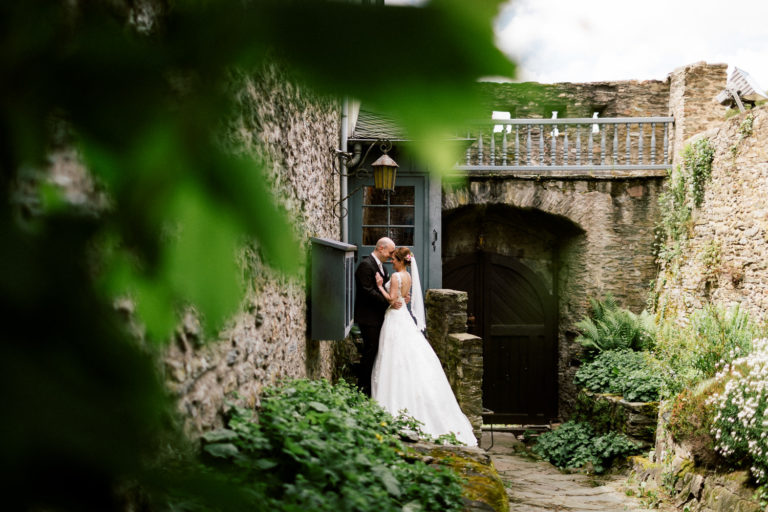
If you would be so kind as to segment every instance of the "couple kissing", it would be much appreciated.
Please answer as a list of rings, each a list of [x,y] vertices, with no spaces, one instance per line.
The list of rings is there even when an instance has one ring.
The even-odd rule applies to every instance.
[[[362,259],[355,272],[356,291],[354,315],[363,339],[358,382],[363,392],[375,400],[393,415],[397,415],[401,410],[423,423],[423,431],[433,437],[453,432],[462,443],[475,447],[477,443],[470,423],[459,407],[437,356],[422,333],[426,326],[423,298],[416,259],[407,247],[397,248],[391,238],[383,238],[378,241],[372,254]],[[383,264],[391,259],[394,271],[390,277]]]

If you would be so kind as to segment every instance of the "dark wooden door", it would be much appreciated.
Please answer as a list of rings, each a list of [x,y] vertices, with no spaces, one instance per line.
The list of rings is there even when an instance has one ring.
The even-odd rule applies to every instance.
[[[456,257],[444,265],[443,287],[468,291],[468,331],[483,338],[484,347],[483,404],[485,408],[494,411],[490,421],[500,423],[542,424],[548,422],[557,415],[557,382],[556,301],[542,280],[531,270],[515,258],[489,253],[478,252]]]

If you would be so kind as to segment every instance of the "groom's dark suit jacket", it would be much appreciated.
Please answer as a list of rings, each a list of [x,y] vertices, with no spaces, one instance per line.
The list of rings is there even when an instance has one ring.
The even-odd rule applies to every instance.
[[[388,275],[385,267],[383,275],[379,270],[376,261],[372,255],[368,255],[361,261],[356,270],[355,274],[356,290],[354,314],[355,322],[361,325],[382,325],[386,310],[389,304],[385,297],[379,292],[375,279],[375,274],[380,273],[386,283]]]

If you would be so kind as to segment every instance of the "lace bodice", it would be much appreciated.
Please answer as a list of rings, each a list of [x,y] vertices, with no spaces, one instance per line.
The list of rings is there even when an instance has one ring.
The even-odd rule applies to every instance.
[[[391,284],[394,279],[397,278],[396,280],[399,282],[400,289],[399,290],[399,296],[398,300],[402,302],[405,301],[403,297],[407,294],[404,292],[403,285],[404,280],[401,272],[397,272],[392,274],[389,281],[384,285],[388,293],[391,293]]]

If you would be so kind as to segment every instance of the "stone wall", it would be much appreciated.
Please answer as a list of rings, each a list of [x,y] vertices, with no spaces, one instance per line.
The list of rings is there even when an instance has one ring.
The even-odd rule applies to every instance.
[[[472,425],[476,436],[480,441],[482,422],[482,394],[483,360],[482,339],[467,333],[467,292],[444,289],[431,289],[426,292],[425,304],[427,320],[427,337],[441,362],[452,389],[462,410]]]
[[[257,245],[247,244],[240,257],[244,275],[249,276],[248,289],[240,310],[214,339],[206,339],[193,307],[184,315],[164,356],[162,368],[167,385],[175,396],[189,432],[198,433],[221,425],[225,401],[237,398],[248,405],[257,405],[262,388],[284,378],[331,378],[356,352],[349,341],[315,341],[308,338],[306,279],[287,279],[262,264]],[[298,85],[276,61],[260,69],[248,71],[231,70],[230,89],[236,104],[236,116],[230,120],[220,141],[232,152],[256,156],[267,161],[265,176],[277,203],[294,225],[293,238],[298,240],[298,248],[306,257],[310,237],[340,239],[340,221],[332,212],[339,195],[339,178],[333,175],[330,148],[339,147],[340,106],[337,100],[316,95]],[[76,149],[66,141],[50,155],[50,165],[45,177],[62,190],[69,203],[97,216],[109,202],[103,190],[94,184]],[[109,6],[117,16],[140,34],[150,34],[158,28],[158,21],[167,8],[166,0],[140,0],[132,2],[118,0]],[[16,185],[14,201],[20,204],[21,215],[34,215],[39,208],[37,184],[43,177],[24,174]],[[133,318],[134,305],[129,300],[119,300],[116,305],[129,319]],[[143,335],[135,324],[137,338]]]
[[[757,497],[757,491],[747,469],[728,471],[727,465],[723,464],[716,458],[709,461],[707,465],[696,463],[701,451],[701,445],[695,454],[691,446],[676,443],[667,427],[669,416],[669,402],[662,402],[659,413],[655,449],[650,452],[650,458],[639,456],[631,457],[631,474],[629,480],[641,486],[639,490],[645,493],[654,492],[663,487],[663,491],[679,509],[703,512],[729,512],[733,511],[754,512],[765,512],[764,508]],[[706,446],[705,451],[712,450]]]
[[[594,393],[583,389],[578,396],[578,403],[573,420],[591,423],[596,432],[602,433],[613,432],[620,432],[626,435],[635,443],[646,448],[652,448],[656,440],[656,434],[659,406],[659,402],[628,402],[620,396]]]
[[[709,138],[715,149],[711,178],[705,184],[705,194],[701,207],[694,209],[690,236],[681,256],[660,273],[657,288],[659,293],[658,310],[662,315],[682,318],[707,303],[726,305],[738,303],[756,319],[768,320],[768,204],[768,107],[764,106],[721,122],[717,127],[697,136]]]
[[[663,186],[664,178],[610,180],[588,179],[572,180],[539,178],[535,180],[472,177],[466,186],[445,188],[443,200],[445,238],[443,242],[444,260],[448,261],[456,255],[481,249],[517,258],[536,272],[559,298],[558,351],[559,411],[566,416],[575,402],[577,390],[573,383],[581,347],[573,342],[578,335],[574,325],[588,313],[589,297],[599,297],[610,292],[626,307],[638,313],[645,307],[649,284],[657,274],[653,254],[653,229],[659,217],[658,198]]]
[[[670,115],[675,116],[675,123],[670,145],[673,156],[673,163],[677,166],[685,140],[696,134],[709,129],[713,124],[722,120],[724,109],[715,99],[716,95],[724,89],[727,81],[727,64],[708,64],[704,62],[699,62],[675,69],[669,76],[670,85],[669,108]]]
[[[225,401],[237,394],[249,405],[257,405],[262,388],[284,378],[331,378],[336,365],[334,352],[345,347],[345,342],[308,340],[306,283],[304,279],[288,280],[261,264],[257,246],[244,251],[242,260],[247,275],[252,276],[242,310],[214,340],[204,340],[194,314],[187,315],[165,357],[166,378],[192,431],[205,430],[222,424],[221,414]],[[288,80],[278,65],[274,64],[252,73],[237,73],[233,87],[238,105],[238,117],[232,121],[226,142],[237,150],[266,157],[269,161],[267,178],[278,202],[295,224],[295,236],[300,242],[299,250],[307,253],[309,236],[340,239],[339,220],[332,214],[332,206],[338,195],[338,179],[331,176],[332,165],[329,148],[338,146],[339,106],[335,101],[315,96]]]
[[[585,83],[562,83],[548,84],[526,83],[517,84],[507,83],[480,83],[478,87],[490,110],[509,111],[512,118],[550,118],[553,110],[558,112],[558,118],[590,117],[597,111],[600,118],[667,116],[670,90],[670,81],[651,80],[647,81],[628,80]]]

